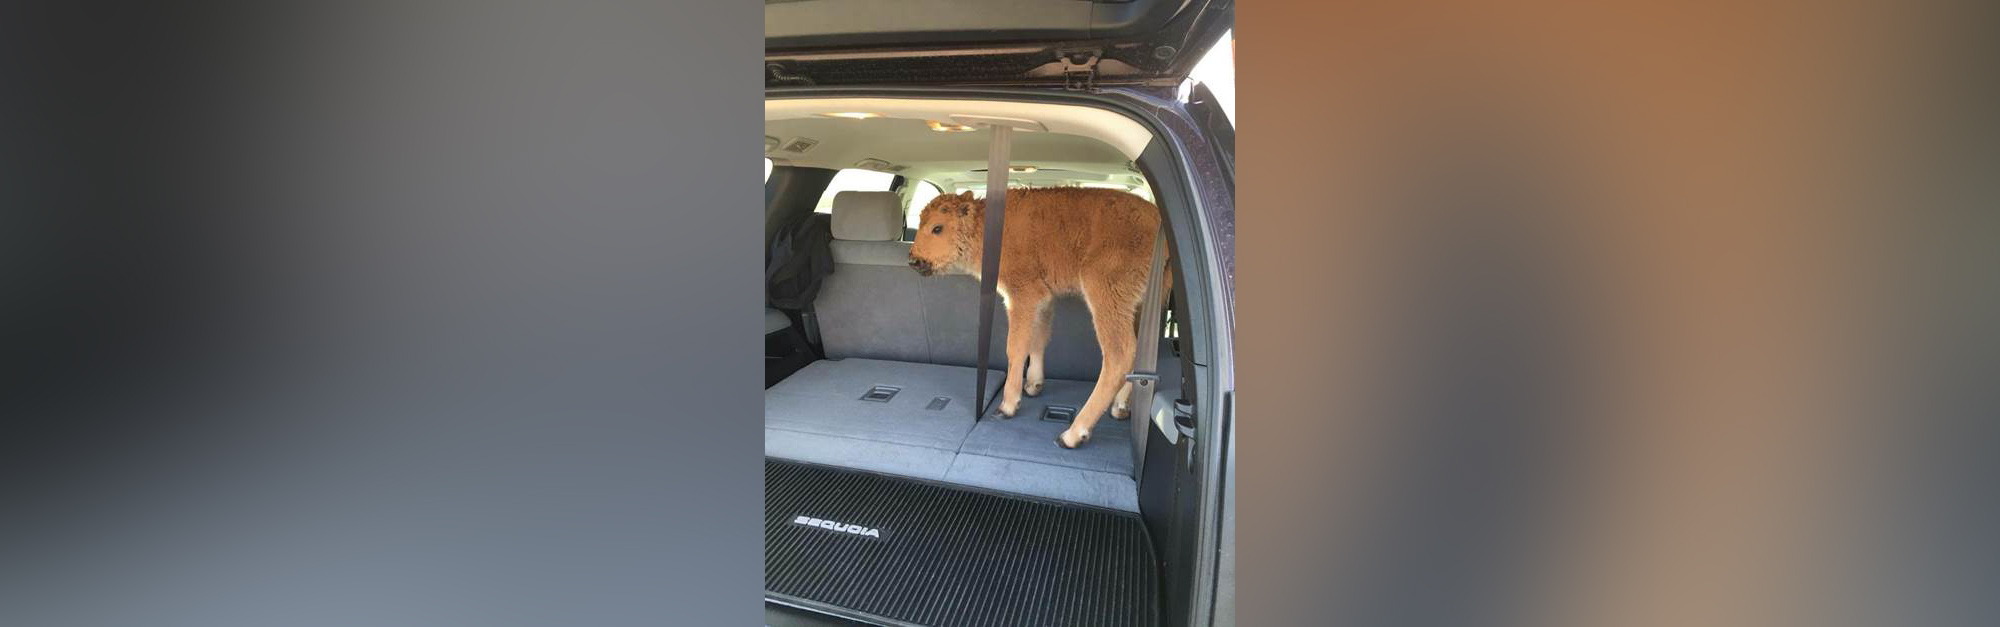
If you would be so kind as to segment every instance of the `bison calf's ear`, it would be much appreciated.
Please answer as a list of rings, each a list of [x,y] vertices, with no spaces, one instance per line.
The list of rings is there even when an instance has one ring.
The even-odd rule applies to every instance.
[[[967,190],[962,192],[959,196],[966,200],[970,200],[974,198],[973,194],[971,190]]]

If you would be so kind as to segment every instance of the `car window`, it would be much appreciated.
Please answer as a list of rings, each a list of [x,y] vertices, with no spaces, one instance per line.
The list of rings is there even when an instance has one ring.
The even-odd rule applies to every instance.
[[[1225,31],[1219,42],[1210,49],[1191,71],[1189,77],[1192,81],[1206,85],[1233,127],[1235,118],[1234,105],[1235,70],[1234,55],[1235,48],[1233,31]]]
[[[893,174],[860,169],[845,169],[838,172],[828,185],[815,208],[816,213],[830,213],[834,198],[839,193],[845,191],[888,191],[895,178]]]
[[[920,222],[922,209],[930,203],[933,199],[942,194],[938,186],[928,181],[922,181],[913,189],[910,203],[906,209],[906,227],[912,229],[917,228]]]
[[[764,161],[765,168],[764,169],[764,179],[767,183],[773,169],[773,163],[770,158],[765,158]]]
[[[1091,188],[1115,189],[1128,192],[1145,199],[1150,202],[1155,202],[1149,187],[1112,183],[1072,183],[1067,185]],[[984,199],[986,194],[984,184],[969,184],[958,186],[959,191],[970,191],[975,199]],[[1011,187],[1019,188],[1018,184]]]

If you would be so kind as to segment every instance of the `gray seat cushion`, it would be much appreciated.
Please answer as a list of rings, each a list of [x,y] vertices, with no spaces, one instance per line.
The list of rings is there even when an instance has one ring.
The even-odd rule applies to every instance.
[[[857,358],[814,362],[765,392],[766,452],[768,456],[930,479],[943,479],[963,439],[974,428],[972,394],[975,370],[967,368]],[[895,387],[898,391],[886,403],[861,399],[877,386]],[[999,388],[1001,375],[989,372],[988,397]],[[930,409],[933,400],[944,397],[943,408]]]
[[[974,425],[972,392],[975,370],[968,368],[863,359],[814,362],[767,391],[765,405],[766,423],[769,428],[932,448],[955,452]],[[894,396],[885,402],[863,400],[863,396],[876,387],[896,388]],[[1000,374],[990,373],[988,383],[989,395],[999,387]],[[933,402],[941,397],[943,408],[931,409]]]
[[[1128,474],[1132,468],[1130,427],[1128,423],[1114,420],[1107,414],[1094,427],[1089,445],[1073,450],[1061,449],[1054,445],[1055,437],[1071,424],[1040,419],[1044,408],[1053,405],[1066,407],[1073,411],[1081,407],[1091,392],[1094,382],[1050,379],[1039,397],[1024,397],[1015,418],[981,420],[964,439],[959,449],[961,453],[1095,471]]]
[[[1040,397],[1025,398],[1016,418],[974,421],[969,411],[975,372],[972,368],[856,358],[815,362],[766,391],[766,456],[946,482],[1128,511],[1137,511],[1136,485],[1131,476],[1130,423],[1101,419],[1089,445],[1073,451],[1057,448],[1052,441],[1068,424],[1039,420],[1043,407],[1053,404],[1077,409],[1088,398],[1093,382],[1051,379]],[[897,387],[897,394],[885,403],[860,399],[876,385]],[[988,400],[997,394],[1004,373],[989,369]],[[940,411],[927,408],[937,396],[948,399]]]

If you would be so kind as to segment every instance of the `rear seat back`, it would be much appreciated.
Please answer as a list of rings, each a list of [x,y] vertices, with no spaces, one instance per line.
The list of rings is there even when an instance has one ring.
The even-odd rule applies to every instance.
[[[979,282],[963,276],[922,277],[907,266],[910,243],[900,241],[905,225],[900,199],[895,193],[847,191],[836,195],[832,209],[832,255],[836,270],[826,278],[814,306],[826,355],[830,359],[863,358],[972,367],[976,363],[979,304]],[[1058,298],[1052,323],[1055,328],[1043,370],[1048,378],[1090,380],[1097,376],[1101,359],[1087,307],[1078,296]],[[1005,311],[996,308],[989,367],[1005,369],[1007,325]]]
[[[932,363],[969,367],[977,364],[977,342],[979,318],[979,283],[969,276],[924,277],[923,297],[926,319],[925,330],[930,342]],[[1045,355],[1044,375],[1053,379],[1095,380],[1101,365],[1101,357],[1089,311],[1080,296],[1066,296],[1055,299],[1052,321],[1052,336]],[[1006,366],[1007,313],[996,301],[992,342],[989,349],[989,367],[1004,370]]]
[[[833,202],[830,247],[835,271],[827,277],[813,306],[826,356],[832,359],[865,358],[924,363],[929,362],[929,344],[924,334],[919,276],[907,266],[909,244],[898,240],[903,224],[899,199],[893,192],[840,191]]]

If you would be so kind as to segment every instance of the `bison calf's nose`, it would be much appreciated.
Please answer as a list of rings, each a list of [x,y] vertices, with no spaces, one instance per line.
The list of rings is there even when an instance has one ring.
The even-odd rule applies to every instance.
[[[919,273],[926,276],[931,274],[931,264],[927,261],[916,259],[911,259],[907,264]]]

